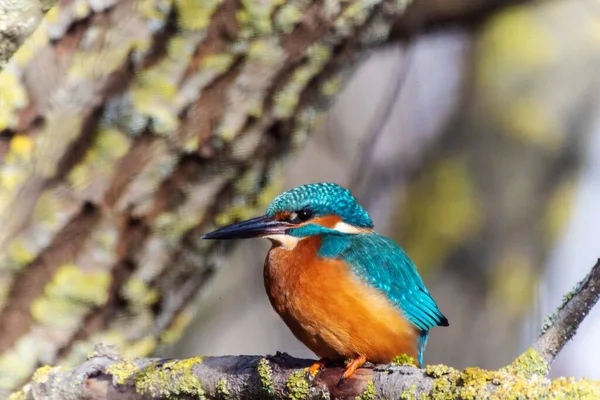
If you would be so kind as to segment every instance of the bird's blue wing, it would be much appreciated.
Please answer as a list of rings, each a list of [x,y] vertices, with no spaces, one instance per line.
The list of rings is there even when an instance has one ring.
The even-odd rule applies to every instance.
[[[419,275],[414,264],[402,249],[391,240],[378,234],[359,234],[355,235],[324,235],[322,245],[319,251],[320,256],[343,259],[352,267],[355,274],[367,283],[383,292],[391,301],[401,309],[408,320],[425,334],[429,329],[435,326],[447,326],[448,322],[445,316],[441,313]]]

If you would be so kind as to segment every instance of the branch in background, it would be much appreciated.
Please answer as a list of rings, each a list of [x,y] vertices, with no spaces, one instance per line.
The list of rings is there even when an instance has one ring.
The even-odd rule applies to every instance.
[[[468,368],[461,372],[443,365],[429,366],[422,370],[409,366],[391,365],[362,368],[339,388],[336,384],[342,372],[342,367],[328,367],[310,385],[305,378],[305,369],[313,362],[279,353],[271,357],[250,356],[200,357],[184,360],[156,359],[124,359],[109,348],[97,347],[96,353],[80,366],[71,370],[43,367],[34,375],[33,382],[11,396],[10,400],[25,399],[45,400],[66,398],[125,400],[171,398],[240,399],[321,399],[326,398],[355,399],[398,398],[405,399],[428,398],[562,398],[600,398],[600,382],[585,380],[575,381],[569,378],[551,380],[546,377],[550,363],[570,338],[598,299],[600,291],[600,259],[587,276],[552,318],[552,324],[544,330],[538,342],[508,366],[497,371],[488,371],[477,368]]]
[[[600,297],[600,258],[588,275],[580,282],[577,285],[573,291],[565,295],[563,303],[554,314],[550,316],[544,325],[540,336],[533,347],[544,359],[548,365],[550,365],[568,341],[572,339],[576,333],[579,326],[597,302]]]
[[[367,168],[372,161],[375,154],[375,148],[387,125],[403,88],[412,66],[415,44],[408,43],[405,47],[399,69],[396,74],[395,79],[391,84],[391,89],[384,99],[380,102],[381,108],[373,119],[372,126],[369,131],[360,147],[359,158],[353,173],[350,179],[350,190],[354,191],[358,188],[362,178],[364,179]]]
[[[407,11],[402,17],[398,19],[392,30],[390,37],[393,40],[408,38],[412,37],[415,33],[433,30],[451,26],[459,26],[464,28],[477,26],[482,21],[499,9],[513,5],[527,2],[529,0],[447,0],[443,1],[435,0],[413,0]]]

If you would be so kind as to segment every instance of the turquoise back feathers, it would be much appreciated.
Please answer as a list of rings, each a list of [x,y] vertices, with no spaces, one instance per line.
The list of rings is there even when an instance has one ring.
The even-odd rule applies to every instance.
[[[423,354],[426,346],[429,330],[436,326],[449,326],[448,321],[438,308],[419,275],[414,264],[401,248],[389,239],[377,234],[336,235],[324,234],[319,254],[323,257],[340,259],[346,262],[357,277],[370,286],[379,290],[395,305],[402,311],[406,319],[420,331],[418,350],[418,362],[421,366],[423,362]]]
[[[402,249],[389,239],[374,232],[373,234],[348,235],[324,235],[319,255],[324,257],[342,259],[351,267],[353,272],[366,283],[378,289],[386,295],[391,302],[400,307],[409,321],[422,331],[426,331],[435,326],[446,326],[448,322],[439,309],[421,279],[414,264]]]

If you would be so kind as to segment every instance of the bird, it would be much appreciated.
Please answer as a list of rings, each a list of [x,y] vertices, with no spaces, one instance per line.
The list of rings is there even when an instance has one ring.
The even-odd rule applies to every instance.
[[[263,272],[265,289],[272,306],[295,336],[300,341],[321,358],[307,369],[307,378],[312,379],[332,362],[347,361],[345,368],[338,382],[340,386],[368,361],[374,364],[388,364],[398,356],[408,355],[421,367],[430,329],[436,326],[449,326],[448,319],[442,314],[421,278],[414,263],[400,246],[390,239],[375,232],[372,219],[349,190],[335,183],[319,182],[299,186],[278,195],[269,205],[265,215],[229,225],[203,235],[201,239],[234,239],[265,238],[271,241],[272,245],[266,257]]]

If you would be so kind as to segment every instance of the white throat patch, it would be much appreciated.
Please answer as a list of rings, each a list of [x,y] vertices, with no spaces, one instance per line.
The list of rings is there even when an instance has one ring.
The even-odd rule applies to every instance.
[[[295,237],[290,235],[282,234],[275,234],[271,235],[267,235],[262,237],[278,243],[286,250],[293,250],[301,239],[302,238]]]
[[[358,228],[350,224],[343,222],[338,222],[333,228],[333,229],[343,233],[356,234],[368,232],[363,228]]]

